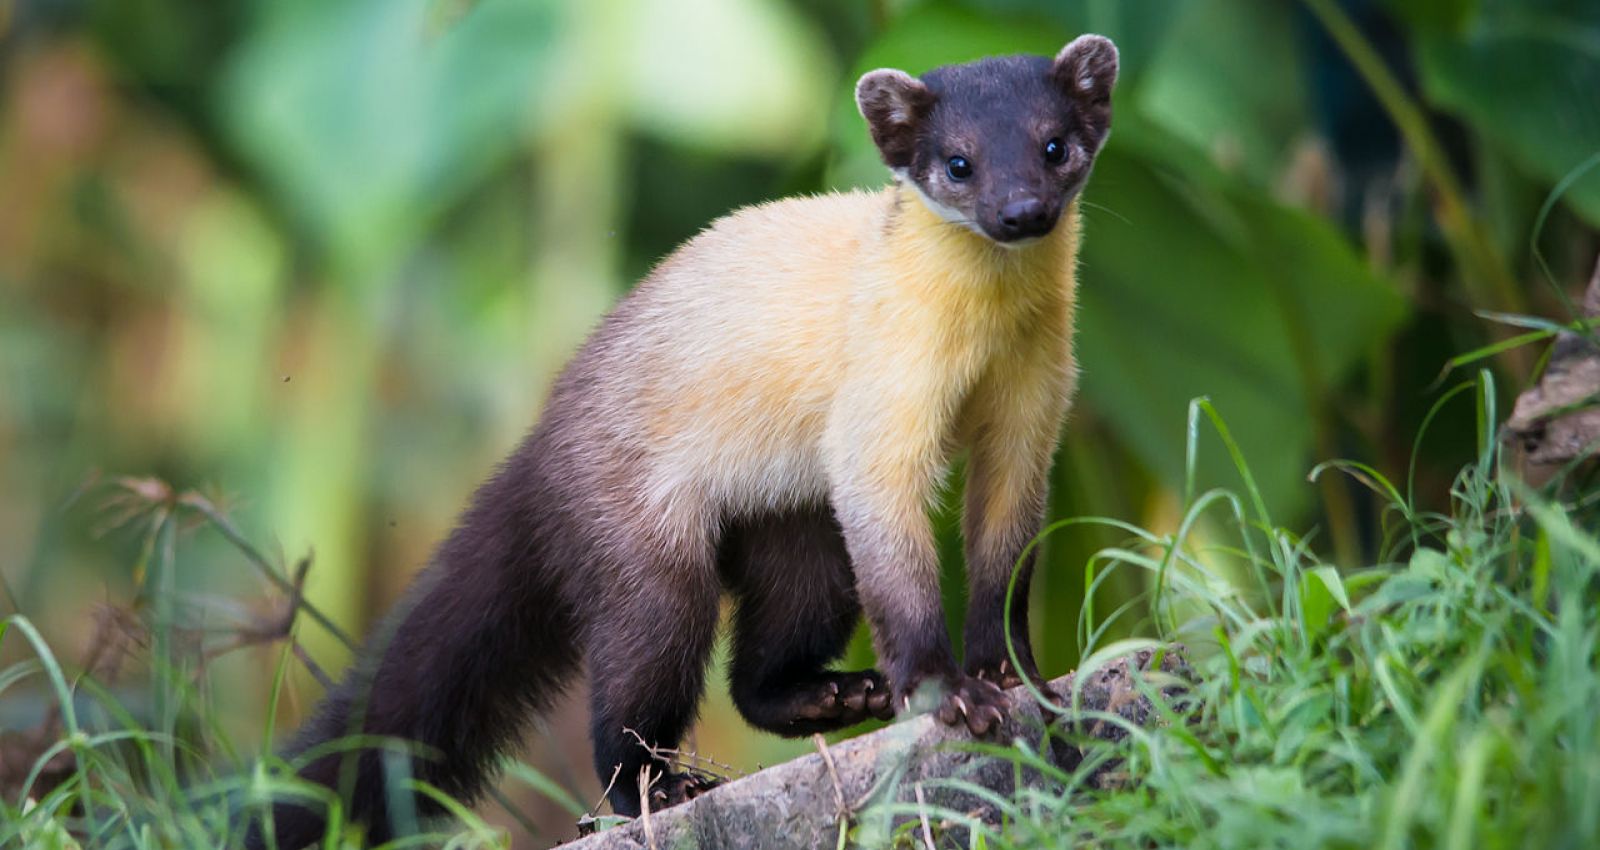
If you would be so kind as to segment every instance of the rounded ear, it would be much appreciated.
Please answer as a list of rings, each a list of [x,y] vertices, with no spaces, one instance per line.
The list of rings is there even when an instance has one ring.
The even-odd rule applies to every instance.
[[[1086,34],[1078,37],[1063,47],[1053,61],[1052,76],[1075,98],[1087,104],[1108,100],[1117,77],[1119,60],[1118,52],[1112,41],[1100,35]]]
[[[893,168],[903,168],[911,165],[917,129],[934,102],[933,94],[921,81],[902,71],[891,69],[879,69],[865,73],[856,85],[856,103],[886,164]]]
[[[1078,37],[1063,47],[1053,60],[1051,76],[1075,102],[1084,117],[1097,146],[1102,143],[1110,128],[1111,110],[1111,94],[1118,73],[1119,55],[1112,41],[1100,35],[1086,34]]]

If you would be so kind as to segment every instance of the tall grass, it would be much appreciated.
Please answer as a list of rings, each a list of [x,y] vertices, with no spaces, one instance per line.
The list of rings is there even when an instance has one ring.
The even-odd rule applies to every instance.
[[[1357,463],[1328,463],[1312,474],[1351,474],[1386,504],[1383,555],[1372,567],[1340,570],[1318,559],[1305,539],[1272,524],[1241,461],[1239,490],[1192,494],[1180,530],[1164,537],[1137,531],[1127,547],[1105,551],[1090,571],[1142,570],[1156,577],[1147,608],[1148,624],[1162,641],[1182,641],[1200,677],[1193,715],[1155,728],[1134,727],[1110,714],[1102,719],[1128,728],[1119,743],[1085,739],[1086,763],[1053,788],[1026,790],[1001,804],[1005,822],[972,832],[972,847],[1069,847],[1499,848],[1505,847],[1586,848],[1600,846],[1600,551],[1593,494],[1556,484],[1534,492],[1504,467],[1496,436],[1493,380],[1486,374],[1446,395],[1432,415],[1474,417],[1479,425],[1478,455],[1455,478],[1448,504],[1436,510],[1414,503],[1408,486]],[[1213,426],[1238,458],[1223,420],[1202,400],[1191,409],[1191,454],[1195,427]],[[1125,651],[1126,646],[1089,647],[1090,662]],[[1013,758],[1049,772],[1047,762],[1023,754]]]
[[[1078,739],[1087,759],[1068,773],[1020,746],[1003,753],[1060,781],[987,800],[1004,815],[999,824],[979,824],[963,813],[934,811],[935,820],[976,827],[961,833],[914,824],[901,840],[988,848],[1075,847],[1582,848],[1600,846],[1600,546],[1595,495],[1562,483],[1530,490],[1505,468],[1497,441],[1493,381],[1488,373],[1445,394],[1430,416],[1471,416],[1479,432],[1476,456],[1459,472],[1445,506],[1418,505],[1409,485],[1360,463],[1333,461],[1311,475],[1351,475],[1384,502],[1381,557],[1371,566],[1341,569],[1318,558],[1311,540],[1274,524],[1222,416],[1204,399],[1191,406],[1188,452],[1192,469],[1201,431],[1213,430],[1236,463],[1239,487],[1186,493],[1188,510],[1170,535],[1104,520],[1128,535],[1125,544],[1102,550],[1085,567],[1088,588],[1130,569],[1147,575],[1141,603],[1100,614],[1089,599],[1079,623],[1086,669],[1137,646],[1182,643],[1199,678],[1190,702],[1147,729],[1108,714],[1090,716],[1126,728],[1123,740]],[[59,736],[39,753],[19,795],[0,804],[0,846],[163,848],[236,844],[244,817],[277,797],[320,797],[332,812],[327,847],[361,847],[358,833],[343,824],[335,794],[293,780],[293,764],[252,762],[221,734],[180,653],[171,605],[149,599],[146,622],[166,662],[152,664],[150,709],[136,716],[88,677],[72,678],[25,617],[7,618],[0,639],[26,641],[35,658],[0,671],[0,691],[42,680],[58,704]],[[439,798],[455,817],[392,845],[503,846],[508,839],[456,802]],[[170,558],[177,507],[150,525],[153,593]],[[239,539],[234,542],[293,599],[298,582]],[[1104,643],[1110,625],[1134,617],[1149,640]],[[518,764],[509,775],[581,807],[544,776]],[[283,635],[276,682],[296,655],[292,627]],[[225,517],[202,510],[200,502],[186,505],[232,537]]]
[[[53,711],[35,729],[15,731],[0,753],[0,778],[12,778],[18,757],[31,759],[31,767],[0,791],[0,847],[157,849],[240,846],[248,825],[276,800],[302,800],[326,807],[329,824],[323,847],[362,848],[360,829],[347,823],[338,794],[295,776],[301,764],[328,753],[371,747],[407,753],[406,742],[356,737],[340,740],[289,763],[272,756],[275,708],[289,665],[302,662],[327,683],[298,641],[300,617],[352,648],[355,643],[300,593],[310,561],[303,561],[291,572],[260,553],[213,502],[196,492],[179,492],[152,478],[115,480],[108,525],[144,528],[137,598],[127,605],[102,608],[82,673],[72,676],[26,616],[17,614],[0,621],[0,640],[25,640],[33,657],[0,670],[0,694],[41,679]],[[281,596],[279,611],[224,627],[200,627],[173,583],[179,527],[204,526],[222,535]],[[222,655],[251,646],[277,650],[270,700],[257,741],[236,742],[223,728],[221,712],[205,684],[205,666]],[[398,797],[393,810],[414,828],[390,846],[504,847],[507,837],[462,804],[417,781],[403,781],[397,785],[434,798],[451,816],[436,824],[417,819],[410,795]],[[511,762],[506,775],[539,790],[581,816],[583,808],[556,784],[526,764]],[[133,684],[134,705],[128,705],[108,688],[125,674],[124,654],[148,656],[148,682]],[[407,759],[395,759],[396,770],[404,770]],[[513,808],[513,818],[529,823]]]

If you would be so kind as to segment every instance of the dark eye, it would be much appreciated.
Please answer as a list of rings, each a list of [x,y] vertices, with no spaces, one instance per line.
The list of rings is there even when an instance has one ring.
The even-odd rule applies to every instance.
[[[1066,160],[1067,153],[1067,149],[1063,141],[1058,138],[1052,138],[1044,145],[1044,156],[1047,162],[1053,164],[1059,164]]]
[[[971,164],[965,157],[959,156],[951,156],[947,162],[947,172],[952,179],[958,181],[963,181],[969,178],[972,174],[973,170]]]

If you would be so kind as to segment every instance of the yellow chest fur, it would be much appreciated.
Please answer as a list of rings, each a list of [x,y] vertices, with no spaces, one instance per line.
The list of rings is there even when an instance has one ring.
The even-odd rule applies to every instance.
[[[999,407],[1030,405],[1056,414],[1070,389],[1077,214],[1071,209],[1051,235],[1023,248],[1007,249],[931,213],[915,196],[892,190],[789,200],[745,210],[719,222],[663,264],[634,296],[643,300],[628,356],[650,361],[643,385],[620,388],[633,399],[654,460],[650,486],[660,497],[758,510],[828,498],[840,458],[860,452],[909,452],[937,466],[976,423]],[[925,487],[874,462],[883,486]]]
[[[1047,348],[1055,359],[1070,359],[1075,293],[1075,259],[1078,237],[1078,219],[1075,205],[1051,234],[1024,247],[1003,247],[961,225],[940,218],[912,196],[895,201],[895,225],[874,244],[864,246],[861,272],[854,293],[850,340],[856,350],[923,363],[923,368],[943,370],[943,380],[962,386],[981,380],[1007,381],[1016,376],[1009,368]]]

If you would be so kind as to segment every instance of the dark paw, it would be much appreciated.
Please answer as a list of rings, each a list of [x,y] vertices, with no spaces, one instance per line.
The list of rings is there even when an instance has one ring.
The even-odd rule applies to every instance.
[[[701,773],[668,773],[652,784],[648,796],[651,810],[658,810],[677,805],[693,799],[721,784],[721,780]]]
[[[893,719],[893,695],[884,678],[874,670],[857,672],[816,674],[798,682],[742,695],[736,689],[735,699],[746,719],[759,728],[786,736],[801,736],[841,729],[872,718]]]
[[[1024,679],[1012,665],[1009,659],[1003,659],[997,663],[982,665],[969,669],[969,673],[976,678],[994,684],[1002,690],[1009,690],[1024,684]],[[1035,670],[1027,675],[1027,679],[1043,696],[1048,703],[1058,706],[1062,705],[1061,698]]]
[[[1000,728],[1007,704],[1002,692],[995,684],[976,677],[967,676],[958,679],[945,695],[935,713],[940,722],[950,726],[965,725],[973,735],[980,738],[989,736]]]
[[[795,720],[802,722],[833,721],[839,726],[853,725],[871,718],[892,719],[894,714],[890,689],[882,676],[876,671],[869,670],[859,672],[828,674],[808,692],[797,695],[794,711]]]

